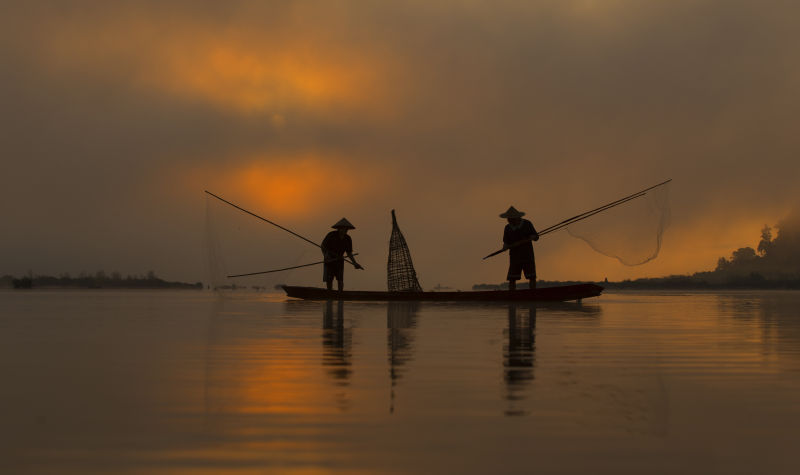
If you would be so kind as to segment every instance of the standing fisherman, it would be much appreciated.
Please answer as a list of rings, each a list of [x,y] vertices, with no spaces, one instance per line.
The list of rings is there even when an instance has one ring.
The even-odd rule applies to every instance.
[[[343,218],[331,227],[336,230],[328,233],[322,242],[321,247],[325,261],[323,272],[323,281],[325,281],[328,290],[332,290],[332,282],[335,277],[338,282],[338,290],[343,291],[344,254],[347,253],[348,258],[353,264],[356,269],[363,269],[363,267],[355,261],[352,251],[352,242],[351,237],[347,234],[347,230],[356,228],[345,218]]]
[[[505,213],[500,214],[500,218],[507,218],[508,223],[505,227],[503,239],[503,249],[509,249],[510,264],[507,277],[510,291],[516,290],[516,281],[520,279],[523,271],[529,283],[531,289],[536,289],[536,273],[534,252],[532,242],[539,240],[539,235],[529,220],[521,218],[526,213],[516,210],[512,205]]]

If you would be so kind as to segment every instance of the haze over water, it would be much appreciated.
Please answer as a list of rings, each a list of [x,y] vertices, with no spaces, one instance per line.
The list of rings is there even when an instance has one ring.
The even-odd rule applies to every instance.
[[[797,119],[800,102],[800,63],[798,57],[800,2],[755,2],[751,0],[539,0],[364,2],[230,0],[223,2],[122,0],[51,2],[6,0],[0,9],[0,141],[4,167],[0,179],[3,236],[0,275],[50,275],[106,272],[141,275],[151,270],[168,280],[195,282],[203,277],[204,189],[215,193],[316,242],[343,216],[355,225],[354,246],[368,272],[348,274],[348,285],[361,289],[384,280],[386,244],[391,228],[390,210],[395,209],[424,284],[469,289],[473,284],[497,282],[507,270],[502,260],[479,260],[500,245],[504,223],[497,216],[513,204],[539,229],[673,177],[669,203],[672,219],[657,260],[632,268],[597,254],[579,240],[553,236],[536,243],[540,277],[550,280],[619,280],[707,271],[736,248],[757,246],[761,229],[796,215],[800,200]],[[319,253],[299,240],[297,251],[260,234],[266,265],[288,254]],[[632,235],[637,219],[613,223],[619,238]],[[240,253],[254,265],[231,273],[265,270],[251,251]]]
[[[240,293],[223,298],[209,292],[5,291],[0,296],[0,447],[4,473],[354,473],[797,473],[800,466],[795,456],[800,422],[800,292],[616,293],[574,304],[550,306],[476,305],[285,301],[281,295]]]

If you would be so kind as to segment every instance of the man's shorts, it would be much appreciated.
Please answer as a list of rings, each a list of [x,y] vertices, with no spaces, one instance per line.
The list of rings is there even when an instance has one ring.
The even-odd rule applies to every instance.
[[[510,261],[507,280],[520,280],[523,271],[527,279],[536,280],[536,274],[535,261],[533,256],[527,257],[520,259],[511,259]]]
[[[325,263],[323,269],[323,281],[325,282],[332,281],[335,277],[339,282],[343,281],[344,260],[338,260],[333,262]]]

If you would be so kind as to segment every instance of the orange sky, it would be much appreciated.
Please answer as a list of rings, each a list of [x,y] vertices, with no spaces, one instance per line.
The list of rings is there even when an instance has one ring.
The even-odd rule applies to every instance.
[[[561,232],[536,245],[541,279],[620,279],[708,270],[737,247],[757,245],[761,226],[773,225],[796,209],[798,176],[796,118],[799,70],[793,46],[799,38],[790,20],[800,7],[787,4],[768,9],[745,1],[579,2],[415,2],[393,5],[353,2],[286,4],[236,1],[219,5],[80,2],[48,7],[16,2],[2,21],[3,93],[4,172],[0,182],[10,197],[1,204],[9,228],[0,274],[155,270],[169,279],[204,280],[202,234],[204,215],[203,188],[227,196],[319,239],[343,215],[357,224],[353,236],[367,270],[353,275],[348,284],[370,288],[383,287],[391,208],[396,208],[424,287],[440,284],[466,288],[474,283],[503,281],[505,259],[480,260],[499,245],[503,223],[497,216],[511,204],[526,211],[538,228],[671,177],[671,219],[659,258],[640,267],[624,266]]]

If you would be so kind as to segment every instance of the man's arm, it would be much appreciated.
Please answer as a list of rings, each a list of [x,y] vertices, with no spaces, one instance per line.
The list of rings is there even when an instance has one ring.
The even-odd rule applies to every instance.
[[[328,260],[330,255],[329,248],[329,240],[330,234],[327,234],[323,240],[320,245],[321,250],[326,260]]]
[[[347,256],[356,269],[363,269],[363,267],[355,261],[355,259],[351,250],[347,252]]]
[[[530,221],[527,222],[530,224],[529,228],[531,233],[529,238],[533,241],[538,241],[539,239],[539,235]]]
[[[348,258],[353,265],[356,269],[363,269],[363,267],[355,261],[352,250],[352,240],[348,235],[346,252]]]

